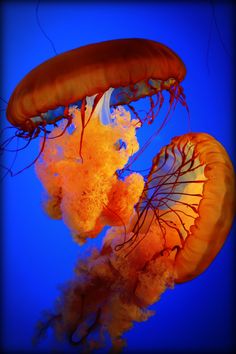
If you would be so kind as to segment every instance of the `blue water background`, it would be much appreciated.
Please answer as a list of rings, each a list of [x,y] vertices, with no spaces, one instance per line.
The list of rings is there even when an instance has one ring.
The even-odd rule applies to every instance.
[[[52,40],[58,53],[83,45],[108,39],[142,37],[162,42],[176,51],[186,64],[187,74],[183,84],[191,117],[191,129],[196,132],[206,132],[211,134],[223,144],[232,159],[235,146],[233,134],[233,6],[229,3],[216,3],[213,9],[210,3],[132,2],[107,3],[99,2],[41,2],[38,13],[43,29]],[[58,287],[73,276],[73,271],[77,258],[93,245],[100,245],[101,237],[83,248],[79,248],[73,241],[67,228],[61,221],[50,220],[42,208],[42,188],[34,172],[34,167],[13,178],[7,177],[4,182],[3,205],[4,209],[3,246],[4,275],[3,280],[3,340],[6,351],[22,351],[35,352],[50,349],[51,341],[47,341],[36,348],[32,348],[31,341],[35,324],[43,309],[50,309],[59,293]],[[203,274],[191,282],[176,286],[174,290],[168,290],[152,308],[156,310],[156,314],[146,322],[135,324],[133,329],[124,335],[129,344],[124,352],[171,351],[227,351],[233,347],[233,324],[234,296],[233,281],[234,243],[232,231],[218,256]],[[54,55],[52,47],[40,30],[36,18],[36,2],[22,2],[4,2],[3,7],[3,89],[2,96],[8,100],[14,88],[22,77],[31,69]],[[164,144],[168,143],[173,136],[184,134],[188,131],[188,122],[186,110],[178,105],[171,120],[147,152],[140,158],[138,167],[149,167],[152,158]],[[38,148],[38,142],[19,157],[21,166],[32,160]],[[142,144],[150,132],[149,127],[139,137]],[[6,157],[4,163],[10,166],[12,155]],[[164,116],[167,105],[159,117],[160,121]]]

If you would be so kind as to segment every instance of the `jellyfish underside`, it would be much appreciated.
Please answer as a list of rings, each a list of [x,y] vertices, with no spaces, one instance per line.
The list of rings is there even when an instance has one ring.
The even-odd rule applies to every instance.
[[[104,238],[101,250],[93,250],[87,258],[78,261],[75,271],[76,277],[65,286],[61,296],[55,306],[54,313],[49,313],[38,327],[38,335],[44,334],[48,327],[52,327],[57,337],[90,351],[106,345],[108,335],[113,349],[120,351],[125,344],[122,334],[131,328],[135,321],[144,321],[154,313],[147,308],[157,301],[166,288],[172,288],[175,283],[192,279],[206,269],[221,247],[227,235],[233,218],[234,202],[234,177],[232,165],[223,147],[213,138],[206,134],[194,133],[175,138],[156,155],[148,176],[143,176],[136,172],[128,174],[122,181],[116,171],[124,169],[130,159],[140,148],[135,134],[140,124],[139,119],[131,117],[131,113],[119,105],[110,115],[109,102],[111,91],[103,96],[90,118],[94,98],[86,98],[86,118],[89,122],[83,132],[82,159],[80,154],[81,130],[81,110],[75,106],[70,108],[70,113],[73,117],[73,126],[57,139],[48,139],[39,160],[36,164],[36,171],[47,193],[45,208],[51,217],[63,220],[71,231],[75,241],[81,244],[89,237],[96,237],[106,224],[111,226]],[[222,196],[217,195],[219,205],[216,209],[208,196],[219,193],[214,188],[216,180],[220,183]],[[209,217],[203,216],[205,210],[211,213],[210,222],[206,233],[199,231]],[[63,122],[52,133],[59,136],[64,127]],[[217,225],[218,233],[217,243],[214,238]],[[221,218],[223,208],[227,219]]]
[[[88,237],[94,237],[100,232],[104,225],[118,225],[127,223],[132,213],[133,207],[138,201],[143,185],[143,177],[136,173],[131,174],[123,181],[118,178],[119,171],[127,170],[127,164],[130,168],[130,157],[135,161],[158,132],[154,132],[149,140],[139,151],[139,145],[136,136],[136,130],[147,121],[151,124],[161,108],[164,98],[161,90],[168,87],[170,100],[168,111],[161,127],[165,124],[178,101],[184,104],[184,97],[181,90],[172,78],[164,82],[157,80],[149,80],[156,89],[156,102],[151,98],[150,110],[141,118],[130,103],[131,112],[125,110],[124,106],[116,106],[120,99],[124,101],[128,93],[129,100],[135,94],[137,98],[151,92],[150,84],[138,83],[135,88],[125,87],[118,89],[111,88],[102,95],[97,94],[69,107],[69,113],[72,124],[67,128],[67,121],[62,122],[48,135],[48,139],[42,139],[43,148],[36,164],[36,171],[48,194],[48,198],[45,207],[51,217],[56,218],[62,218],[72,232],[76,239],[82,243]],[[115,106],[111,115],[110,110],[111,105]],[[47,120],[51,117],[52,112],[47,114]],[[126,200],[130,199],[130,206]]]
[[[81,158],[81,112],[76,106],[70,108],[70,113],[73,117],[73,126],[57,139],[48,139],[40,158],[36,164],[36,172],[43,184],[48,195],[45,207],[50,216],[57,219],[62,218],[72,232],[74,239],[83,244],[87,237],[95,237],[106,224],[111,225],[115,224],[120,225],[128,221],[133,210],[133,205],[137,203],[144,184],[143,177],[139,174],[133,173],[126,177],[123,181],[118,179],[116,172],[125,166],[130,156],[138,150],[139,146],[136,138],[135,131],[139,123],[137,119],[131,119],[130,114],[121,107],[114,110],[112,115],[104,117],[108,110],[102,103],[110,107],[105,95],[98,105],[89,122],[85,127],[83,134],[82,153]],[[86,109],[86,120],[90,115],[93,105],[93,98],[88,98]],[[52,135],[60,135],[65,123],[62,122],[59,127],[54,129]],[[102,123],[100,112],[103,112],[103,117],[109,124]]]

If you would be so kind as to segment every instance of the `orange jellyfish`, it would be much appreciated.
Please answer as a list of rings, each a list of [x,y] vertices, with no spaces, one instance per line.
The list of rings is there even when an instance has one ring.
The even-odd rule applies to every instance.
[[[188,281],[202,273],[210,264],[221,248],[229,232],[235,213],[235,174],[230,159],[222,145],[210,135],[202,133],[190,133],[172,139],[170,144],[162,148],[154,159],[139,200],[135,206],[131,217],[125,226],[114,226],[107,231],[101,251],[94,250],[90,256],[78,262],[75,270],[76,274],[75,278],[65,286],[61,297],[56,303],[54,312],[47,313],[43,321],[38,324],[38,336],[46,333],[51,326],[58,338],[67,340],[73,345],[77,345],[80,350],[90,351],[110,345],[114,351],[120,351],[125,344],[123,334],[132,327],[134,321],[145,321],[154,313],[147,308],[158,300],[166,288],[173,287],[177,283]],[[107,341],[107,334],[111,342]]]
[[[66,121],[63,133],[73,122],[73,118],[70,112],[70,108],[75,105],[80,109],[81,115],[80,120],[81,130],[79,154],[82,160],[82,148],[85,129],[89,123],[95,109],[98,105],[100,119],[103,124],[110,124],[110,118],[108,112],[109,108],[121,105],[127,105],[142,125],[144,121],[153,122],[164,101],[163,90],[168,91],[170,95],[169,104],[169,111],[174,108],[178,101],[186,107],[185,97],[180,83],[184,79],[186,71],[183,62],[173,51],[164,45],[151,40],[136,38],[138,39],[123,39],[107,41],[84,46],[58,55],[41,64],[28,73],[17,86],[10,98],[6,112],[8,121],[18,129],[14,136],[26,139],[28,143],[42,134],[44,139],[39,155],[44,147],[46,138],[50,132],[50,126],[55,127],[62,119]],[[139,99],[148,96],[150,100],[150,109],[144,118],[140,118],[131,103]],[[0,146],[2,150],[13,139],[9,139]],[[86,115],[86,111],[89,104],[92,108],[90,115]],[[34,163],[37,157],[30,165]]]
[[[162,44],[147,39],[121,39],[94,44],[75,49],[57,56],[41,64],[26,75],[13,92],[7,108],[7,119],[20,130],[16,136],[27,139],[27,144],[41,133],[43,137],[39,154],[32,163],[36,162],[36,171],[46,190],[48,197],[48,201],[45,206],[49,215],[54,218],[62,218],[69,227],[74,237],[79,243],[83,243],[87,237],[95,237],[105,225],[120,225],[128,220],[132,212],[132,208],[128,208],[126,200],[131,198],[133,204],[137,203],[144,183],[141,175],[134,173],[126,178],[124,182],[118,178],[118,172],[131,164],[131,157],[137,158],[145,146],[140,149],[136,137],[136,131],[146,120],[151,125],[164,102],[163,90],[169,92],[169,107],[161,129],[178,101],[187,108],[181,84],[186,72],[183,62],[173,51]],[[150,97],[150,109],[142,119],[131,103],[144,97]],[[125,110],[122,105],[128,105],[129,111]],[[114,110],[112,116],[109,112],[112,106]],[[153,137],[157,134],[159,130],[153,133]],[[54,129],[49,130],[50,124]]]

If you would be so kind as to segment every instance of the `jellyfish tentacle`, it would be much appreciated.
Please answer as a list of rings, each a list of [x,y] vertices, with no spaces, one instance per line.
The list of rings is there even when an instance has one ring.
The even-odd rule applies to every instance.
[[[72,345],[77,346],[78,346],[82,344],[86,341],[88,337],[92,332],[97,329],[99,325],[99,321],[101,314],[101,309],[100,306],[96,312],[96,315],[94,320],[92,324],[86,328],[86,333],[77,341],[76,342],[73,338],[73,332],[69,337],[69,341]]]

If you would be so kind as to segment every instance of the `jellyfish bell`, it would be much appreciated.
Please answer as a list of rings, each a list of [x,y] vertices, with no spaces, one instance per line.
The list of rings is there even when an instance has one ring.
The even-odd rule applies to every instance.
[[[164,101],[163,90],[168,91],[170,95],[169,106],[173,109],[178,101],[186,107],[185,97],[180,84],[185,77],[186,71],[184,64],[177,54],[163,44],[150,40],[138,38],[112,40],[83,46],[58,55],[44,62],[29,72],[17,85],[10,98],[6,112],[7,119],[18,131],[17,136],[26,139],[35,139],[41,134],[46,138],[54,126],[64,119],[66,123],[65,130],[71,125],[73,118],[70,112],[70,108],[76,105],[81,112],[81,123],[82,128],[80,145],[82,149],[84,131],[91,117],[85,115],[89,97],[93,97],[91,116],[98,104],[100,108],[100,119],[102,124],[109,124],[108,111],[112,107],[117,107],[121,105],[127,105],[139,121],[139,126],[146,121],[152,124]],[[145,97],[150,97],[150,109],[144,118],[140,118],[131,103]],[[106,111],[102,110],[102,105],[98,103],[106,94]]]
[[[111,105],[116,106],[129,103],[142,97],[149,96],[160,92],[164,89],[169,90],[174,87],[178,87],[186,73],[185,67],[182,61],[172,50],[161,44],[150,39],[124,39],[112,40],[88,45],[60,54],[42,63],[27,74],[16,87],[9,101],[7,109],[7,118],[12,125],[28,130],[31,126],[44,123],[50,124],[53,120],[53,114],[58,109],[58,117],[65,115],[65,111],[68,106],[82,100],[86,97],[105,92],[111,87],[115,88],[111,100]]]
[[[166,256],[174,261],[175,283],[180,283],[193,279],[207,269],[222,247],[229,233],[235,214],[236,207],[235,174],[230,158],[221,144],[210,135],[203,133],[190,133],[172,139],[170,144],[162,148],[155,158],[142,194],[136,207],[136,212],[129,226],[130,237],[126,241],[116,240],[116,250],[125,248],[128,256],[139,245],[146,243],[152,233],[156,235],[156,243],[160,245],[156,250],[156,257]]]

